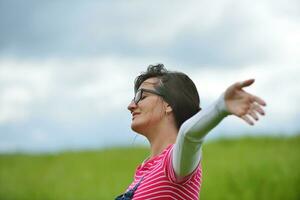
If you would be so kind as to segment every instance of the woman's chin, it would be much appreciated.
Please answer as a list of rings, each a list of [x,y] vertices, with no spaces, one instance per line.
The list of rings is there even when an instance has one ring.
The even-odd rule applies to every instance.
[[[131,129],[136,132],[141,134],[143,132],[144,126],[142,123],[137,123],[139,122],[132,121],[131,125]]]
[[[133,124],[132,123],[131,128],[132,130],[138,133],[140,133],[141,129],[140,127]]]

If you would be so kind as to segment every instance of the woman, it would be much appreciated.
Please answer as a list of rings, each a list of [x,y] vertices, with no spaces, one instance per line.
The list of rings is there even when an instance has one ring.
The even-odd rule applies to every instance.
[[[150,143],[151,147],[151,151],[150,155],[137,169],[135,174],[133,183],[128,187],[127,192],[117,197],[116,199],[132,199],[136,200],[155,199],[173,199],[194,200],[199,198],[200,187],[202,179],[201,158],[201,148],[205,135],[212,129],[225,117],[231,114],[237,116],[249,124],[253,125],[253,119],[258,121],[258,114],[264,115],[264,111],[261,107],[266,105],[264,101],[258,97],[244,91],[243,88],[251,85],[254,81],[254,79],[236,83],[229,87],[212,106],[205,110],[201,110],[199,96],[196,88],[193,82],[185,73],[169,71],[161,64],[149,66],[146,72],[136,78],[134,87],[135,95],[128,108],[132,115],[132,121],[131,128],[136,132],[146,137]]]

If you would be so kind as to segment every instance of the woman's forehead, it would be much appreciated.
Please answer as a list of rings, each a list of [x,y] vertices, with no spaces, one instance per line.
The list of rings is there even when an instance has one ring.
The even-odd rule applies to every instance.
[[[144,81],[140,86],[139,89],[141,88],[148,89],[154,89],[154,86],[157,85],[158,81],[159,83],[159,79],[155,77],[151,78],[149,78]]]

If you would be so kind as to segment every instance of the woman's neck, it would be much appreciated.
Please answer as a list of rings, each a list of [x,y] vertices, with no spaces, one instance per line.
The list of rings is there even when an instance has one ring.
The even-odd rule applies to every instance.
[[[166,148],[170,145],[175,143],[177,137],[178,131],[176,127],[172,127],[168,126],[169,127],[160,127],[159,129],[153,130],[152,134],[149,134],[147,138],[150,143],[151,147],[151,153],[149,159],[150,159],[158,155]]]

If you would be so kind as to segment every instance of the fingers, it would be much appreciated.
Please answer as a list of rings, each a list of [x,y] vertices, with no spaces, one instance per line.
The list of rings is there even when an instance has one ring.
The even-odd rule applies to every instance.
[[[266,106],[266,102],[264,100],[257,96],[252,95],[252,98],[253,102],[257,102],[259,104],[263,106]]]
[[[254,120],[258,121],[259,120],[258,116],[253,110],[249,110],[248,115],[250,115]]]
[[[233,85],[245,94],[245,96],[248,96],[248,99],[249,97],[251,102],[255,102],[259,104],[259,105],[266,106],[266,102],[262,99],[259,97],[246,92],[246,91],[243,90],[244,87],[247,87],[253,84],[255,80],[256,79],[249,79],[241,82],[237,82],[237,83]]]
[[[254,125],[254,124],[253,120],[257,121],[259,120],[258,115],[253,111],[255,110],[249,110],[247,115],[244,115],[240,117],[244,120],[244,121],[250,125]]]
[[[248,115],[244,115],[240,117],[247,123],[252,126],[254,125],[253,119],[256,121],[260,120],[259,119],[257,115],[254,111],[250,111],[249,110]]]
[[[244,88],[242,87],[247,87],[254,83],[255,79],[250,79],[240,82],[236,83],[236,87],[240,89]]]
[[[257,112],[258,113],[261,115],[265,115],[265,113],[263,109],[262,110],[261,106],[255,103],[252,103],[246,115],[241,116],[241,117],[244,121],[250,125],[254,125],[254,124],[253,120],[258,121],[259,119]]]
[[[245,115],[241,117],[244,121],[250,125],[254,125],[253,121],[246,115]]]
[[[257,112],[261,115],[265,115],[265,111],[261,108],[261,106],[254,103],[250,106],[253,108],[251,109]]]

